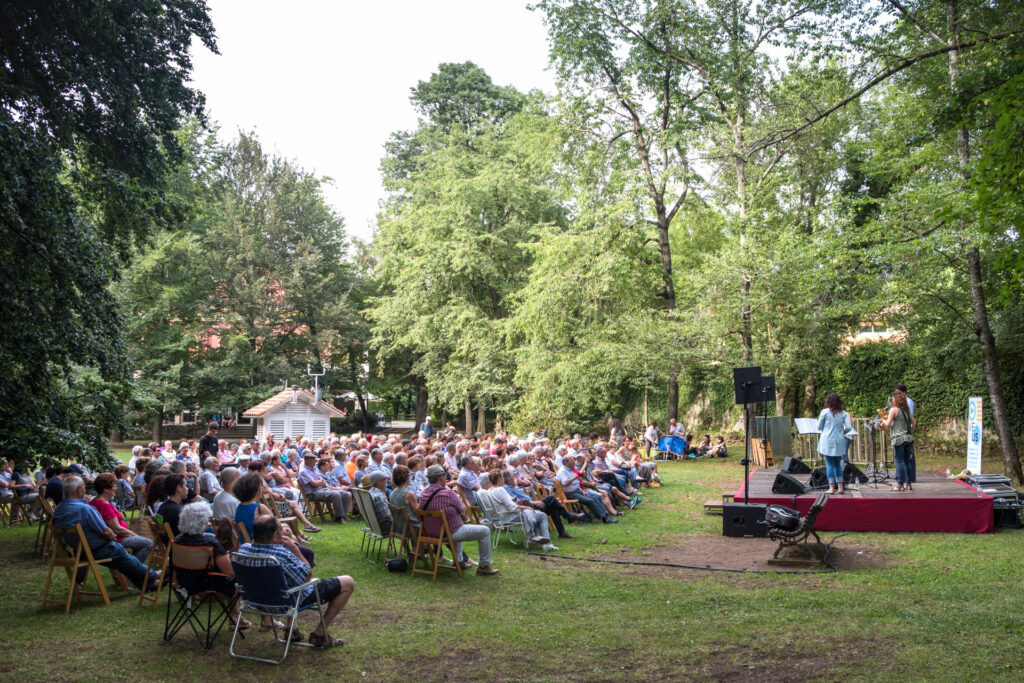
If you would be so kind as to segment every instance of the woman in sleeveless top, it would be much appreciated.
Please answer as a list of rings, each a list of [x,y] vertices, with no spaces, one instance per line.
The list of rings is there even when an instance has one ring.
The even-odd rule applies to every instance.
[[[405,510],[412,530],[408,535],[414,540],[418,537],[419,525],[419,520],[415,512],[418,507],[418,501],[415,495],[409,491],[408,485],[410,477],[410,472],[407,466],[401,465],[396,465],[393,470],[392,476],[395,487],[389,498],[390,506]],[[405,520],[398,516],[394,516],[395,531],[400,533]]]
[[[890,429],[890,436],[894,451],[894,459],[896,466],[897,486],[893,489],[899,491],[912,490],[912,484],[910,480],[910,462],[914,456],[914,440],[913,431],[916,426],[916,421],[909,409],[905,392],[897,389],[893,393],[891,409],[882,424]]]

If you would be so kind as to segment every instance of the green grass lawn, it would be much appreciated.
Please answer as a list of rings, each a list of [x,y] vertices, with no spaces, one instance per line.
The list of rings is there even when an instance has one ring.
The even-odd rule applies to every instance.
[[[66,616],[57,605],[39,609],[46,566],[30,554],[35,528],[0,528],[0,627],[6,651],[0,674],[3,679],[216,679],[220,674],[279,679],[406,680],[682,680],[737,679],[760,680],[855,679],[1020,680],[1024,659],[1024,598],[1020,590],[1023,532],[1007,531],[984,535],[920,534],[851,534],[836,542],[868,547],[885,559],[881,566],[837,573],[791,574],[737,574],[541,559],[521,553],[503,541],[495,555],[498,577],[440,575],[435,584],[420,576],[395,575],[362,559],[359,524],[329,525],[315,539],[318,576],[352,574],[358,589],[334,629],[347,645],[327,652],[295,648],[280,668],[230,658],[223,633],[211,652],[203,652],[185,631],[169,644],[161,640],[165,603],[157,611],[137,607],[137,595],[114,590],[111,608],[88,596]],[[702,514],[701,503],[739,485],[743,472],[733,456],[727,460],[662,464],[663,488],[646,491],[644,503],[619,524],[574,526],[574,540],[556,541],[562,555],[643,559],[647,548],[673,546],[694,535],[721,535],[721,518]],[[750,550],[744,539],[729,539],[739,556]],[[925,460],[919,468],[946,468],[947,462]],[[58,589],[66,584],[63,574],[54,579]],[[266,645],[266,633],[251,638]]]

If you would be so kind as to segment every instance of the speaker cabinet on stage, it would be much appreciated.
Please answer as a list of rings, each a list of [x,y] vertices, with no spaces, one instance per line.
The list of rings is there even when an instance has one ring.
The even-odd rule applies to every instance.
[[[767,537],[768,528],[765,522],[767,505],[763,504],[725,503],[723,507],[723,535],[729,537]]]
[[[810,474],[812,470],[800,460],[792,457],[785,457],[782,467],[782,471],[791,474]]]
[[[860,484],[868,483],[869,479],[860,469],[851,463],[847,463],[844,469],[843,478],[844,484],[848,484],[855,480]]]
[[[828,478],[825,468],[818,468],[812,471],[811,477],[807,485],[812,488],[823,488],[828,486]]]
[[[772,487],[772,492],[777,494],[798,495],[805,493],[805,488],[803,484],[790,474],[780,471],[777,475]]]

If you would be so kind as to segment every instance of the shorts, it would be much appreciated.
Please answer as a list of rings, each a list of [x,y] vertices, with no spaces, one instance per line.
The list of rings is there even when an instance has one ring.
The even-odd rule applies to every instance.
[[[334,577],[326,579],[321,579],[317,587],[317,591],[312,591],[301,601],[300,606],[303,607],[315,605],[318,591],[321,603],[328,603],[340,595],[341,591],[341,584],[339,578]]]

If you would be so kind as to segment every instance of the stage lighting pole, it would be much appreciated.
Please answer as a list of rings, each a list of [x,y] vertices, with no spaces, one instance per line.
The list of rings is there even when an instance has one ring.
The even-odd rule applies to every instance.
[[[750,417],[748,409],[748,404],[744,402],[745,448],[745,453],[741,464],[743,464],[745,469],[744,480],[744,503],[749,505],[749,473],[750,455],[749,451],[746,447],[747,444],[752,444],[752,440],[749,436],[750,424]],[[745,395],[752,383],[750,382],[744,382]]]

